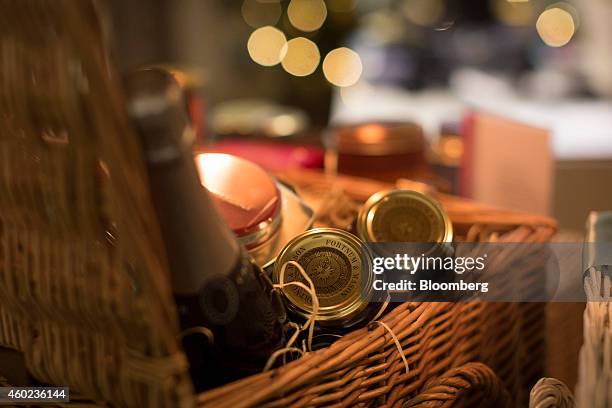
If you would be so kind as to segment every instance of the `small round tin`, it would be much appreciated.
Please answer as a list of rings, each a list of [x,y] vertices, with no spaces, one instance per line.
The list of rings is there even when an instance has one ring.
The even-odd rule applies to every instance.
[[[365,311],[372,296],[373,271],[372,256],[365,244],[355,236],[342,230],[331,228],[318,228],[306,232],[294,238],[282,251],[277,259],[272,277],[275,284],[280,283],[280,273],[287,261],[295,261],[300,265],[313,282],[319,302],[319,309],[316,319],[319,324],[341,326],[355,320],[360,313]],[[311,296],[301,288],[288,286],[282,289],[289,309],[304,318],[308,318],[313,313]],[[309,286],[296,267],[290,264],[285,271],[283,282],[299,281]]]
[[[452,224],[448,216],[439,203],[430,196],[411,190],[390,190],[376,193],[367,200],[359,212],[356,222],[356,232],[361,239],[367,242],[404,242],[427,243],[447,243],[452,242],[453,236]]]

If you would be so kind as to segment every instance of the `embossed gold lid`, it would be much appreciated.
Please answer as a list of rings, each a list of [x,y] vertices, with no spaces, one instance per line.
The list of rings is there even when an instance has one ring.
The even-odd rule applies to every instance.
[[[288,243],[277,259],[273,275],[273,282],[279,284],[281,270],[288,261],[295,261],[300,265],[313,282],[319,301],[319,310],[315,319],[322,324],[341,324],[363,311],[372,296],[373,269],[371,253],[362,241],[355,236],[342,230],[331,228],[316,228],[301,234]],[[282,288],[288,303],[288,308],[308,319],[312,311],[312,303],[310,295],[303,289],[294,286]],[[284,282],[299,281],[308,286],[308,284],[294,265],[287,265],[284,276]]]
[[[390,190],[376,193],[369,198],[362,207],[358,215],[356,226],[357,235],[366,242],[390,242],[443,243],[452,242],[453,232],[452,224],[448,216],[439,203],[432,197],[413,190]]]

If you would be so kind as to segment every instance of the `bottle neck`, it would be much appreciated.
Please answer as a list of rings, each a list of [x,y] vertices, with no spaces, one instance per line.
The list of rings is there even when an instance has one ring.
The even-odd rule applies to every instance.
[[[184,295],[195,293],[202,287],[207,280],[214,276],[231,274],[241,256],[241,249],[235,237],[218,215],[212,201],[207,192],[201,185],[193,157],[189,149],[184,147],[172,150],[168,148],[165,155],[156,155],[155,160],[148,160],[148,167],[151,193],[166,246],[172,278],[173,293]],[[162,156],[168,159],[161,160]]]
[[[180,87],[170,74],[161,70],[147,69],[133,74],[125,84],[129,99],[128,109],[140,137],[149,177],[150,190],[166,249],[174,293],[184,295],[197,293],[208,279],[229,274],[241,255],[241,247],[232,233],[219,217],[207,192],[201,184],[192,152],[193,139],[185,109],[185,100]]]

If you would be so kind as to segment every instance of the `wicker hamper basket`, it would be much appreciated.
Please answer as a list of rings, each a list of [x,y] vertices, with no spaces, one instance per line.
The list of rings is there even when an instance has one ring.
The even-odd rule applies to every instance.
[[[610,364],[612,357],[612,327],[610,323],[612,316],[612,253],[610,249],[612,245],[612,211],[592,212],[587,219],[586,232],[583,253],[583,281],[587,299],[584,315],[583,327],[584,339],[580,352],[578,371],[579,379],[576,390],[577,407],[603,408],[612,406],[612,368]]]
[[[398,338],[409,366],[407,373],[394,340],[382,325],[364,328],[346,335],[328,348],[313,352],[290,364],[195,396],[187,373],[187,362],[179,347],[178,329],[159,232],[149,200],[144,168],[125,110],[117,78],[106,57],[101,26],[91,2],[67,0],[0,0],[0,347],[22,353],[29,374],[39,382],[67,386],[90,400],[120,406],[149,407],[203,406],[226,407],[267,406],[387,406],[430,407],[458,405],[475,406],[526,406],[530,388],[542,374],[544,308],[542,304],[479,303],[408,303],[398,306],[382,319]],[[545,242],[554,233],[555,223],[548,218],[497,210],[453,197],[440,196],[460,239],[468,241]],[[329,178],[317,173],[294,172],[278,175],[295,186],[318,210],[319,224],[341,224],[349,215],[341,212],[389,185],[350,178]],[[338,199],[349,206],[334,206]]]

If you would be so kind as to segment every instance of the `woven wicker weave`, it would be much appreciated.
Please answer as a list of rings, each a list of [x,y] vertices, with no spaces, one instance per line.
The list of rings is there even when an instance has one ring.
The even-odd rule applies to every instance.
[[[399,338],[411,369],[407,374],[392,338],[383,327],[364,328],[342,338],[327,349],[312,353],[280,369],[220,388],[199,396],[198,401],[203,405],[226,407],[258,405],[271,406],[352,406],[359,405],[394,406],[412,399],[426,388],[426,384],[439,376],[453,376],[448,370],[473,361],[483,362],[492,367],[512,396],[513,404],[527,406],[529,389],[542,374],[544,309],[541,304],[481,303],[406,303],[395,308],[383,320]],[[452,197],[440,196],[453,221],[460,239],[470,241],[527,242],[543,242],[551,236],[554,224],[545,218],[503,212]],[[293,184],[315,207],[328,196],[334,196],[339,189],[356,201],[362,201],[373,193],[393,186],[367,180],[342,177],[329,178],[319,174],[302,171],[278,175]],[[346,221],[351,215],[331,216],[328,208],[322,219],[326,225],[332,220]],[[430,398],[431,406],[440,406],[438,395],[424,393],[422,398]],[[522,219],[523,225],[515,222]]]
[[[0,8],[0,345],[23,351],[28,369],[38,381],[56,384],[68,384],[76,391],[95,399],[111,401],[115,404],[145,407],[190,405],[192,390],[186,371],[187,364],[176,340],[177,325],[174,308],[168,285],[160,237],[149,201],[144,173],[137,146],[128,122],[116,77],[107,63],[99,21],[92,5],[86,1],[56,0],[1,0]]]
[[[584,313],[584,342],[580,351],[579,372],[579,382],[576,388],[576,397],[579,407],[605,408],[612,404],[612,371],[609,363],[612,358],[612,329],[610,322],[612,315],[612,298],[610,289],[612,285],[611,271],[612,267],[608,265],[603,265],[598,267],[591,267],[586,271],[584,285],[588,300]]]
[[[489,367],[480,363],[469,363],[465,365],[451,370],[427,384],[418,396],[406,402],[402,407],[407,408],[414,408],[455,407],[459,406],[472,407],[476,406],[480,407],[503,408],[512,406],[512,399],[498,377],[493,372]]]
[[[569,390],[567,386],[562,382],[552,378],[543,378],[538,381],[531,391],[530,398],[529,408],[574,408],[576,405],[573,394]]]
[[[396,307],[383,320],[397,336],[410,365],[407,373],[390,334],[380,325],[349,333],[329,348],[314,352],[285,366],[194,397],[187,373],[187,364],[177,341],[178,329],[167,277],[160,236],[150,204],[143,165],[127,118],[116,75],[106,60],[99,21],[91,4],[83,0],[0,0],[0,283],[0,346],[23,352],[28,370],[40,382],[70,386],[72,391],[112,405],[146,407],[207,405],[217,407],[266,406],[402,406],[448,406],[456,400],[472,402],[478,397],[526,405],[529,387],[541,376],[543,349],[543,308],[540,304],[408,303]],[[551,236],[556,225],[549,219],[493,209],[443,195],[440,199],[451,216],[459,238],[466,241],[543,242]],[[388,185],[347,178],[331,179],[316,173],[288,173],[280,176],[296,185],[319,210],[319,222],[327,225],[346,221],[351,214],[334,214],[327,192],[359,202]],[[486,363],[498,376],[485,367],[470,362]]]

